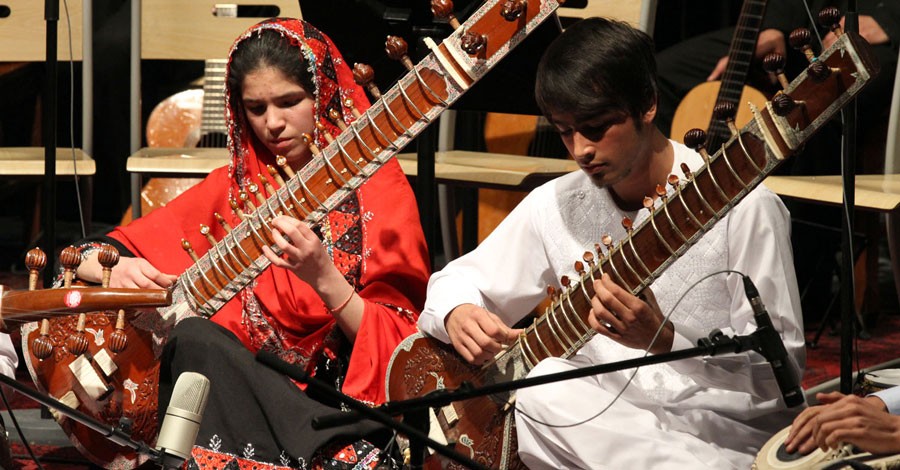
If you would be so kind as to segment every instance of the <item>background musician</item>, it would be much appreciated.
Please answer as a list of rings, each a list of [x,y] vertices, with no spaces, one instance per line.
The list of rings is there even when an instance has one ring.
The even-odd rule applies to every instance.
[[[883,173],[885,132],[900,43],[900,1],[858,0],[860,35],[873,45],[872,50],[881,66],[881,71],[858,96],[858,136],[857,172],[869,174]],[[836,268],[835,255],[840,248],[839,232],[841,216],[838,208],[788,200],[788,206],[795,219],[814,223],[794,223],[792,230],[793,247],[797,277],[802,290],[813,294],[802,297],[805,320],[814,321],[821,319],[829,305],[833,273]],[[663,50],[657,56],[659,67],[660,85],[658,122],[664,133],[668,134],[676,108],[691,88],[707,80],[721,80],[726,66],[734,28],[726,28],[697,36]],[[848,2],[844,0],[765,0],[766,10],[754,51],[754,63],[750,65],[747,84],[767,94],[777,91],[773,77],[765,75],[761,63],[766,54],[776,52],[786,57],[786,76],[795,77],[809,64],[802,52],[791,47],[788,42],[791,32],[798,27],[818,28],[823,37],[821,46],[813,33],[811,47],[817,53],[833,43],[835,36],[825,28],[810,21],[809,14],[815,17],[825,7],[836,6],[844,13]],[[777,172],[794,175],[841,175],[841,127],[834,121],[832,131],[820,133],[808,142],[802,155],[790,160]],[[823,230],[823,225],[834,230]]]
[[[652,39],[626,24],[593,17],[570,26],[545,51],[538,69],[536,91],[538,104],[582,169],[536,188],[476,250],[452,262],[430,279],[426,305],[419,322],[420,329],[442,341],[449,342],[464,359],[483,365],[521,332],[511,327],[544,298],[548,284],[559,288],[560,276],[576,276],[572,263],[609,233],[617,240],[625,239],[624,216],[639,224],[648,215],[642,204],[673,173],[683,178],[682,162],[695,170],[704,163],[698,154],[664,136],[656,127],[657,91]],[[748,468],[760,446],[794,417],[785,407],[768,364],[756,354],[688,360],[641,368],[626,389],[631,370],[518,390],[515,408],[519,456],[529,468]],[[605,275],[595,282],[589,324],[598,334],[569,359],[546,359],[530,372],[532,376],[691,347],[714,328],[743,335],[756,329],[738,274],[718,275],[693,287],[668,322],[662,316],[700,277],[725,268],[742,272],[754,279],[795,366],[804,364],[803,330],[788,235],[788,214],[778,197],[759,186],[659,277],[639,298]],[[659,329],[661,337],[651,344],[651,339]]]
[[[824,393],[817,394],[816,398],[822,405],[810,407],[802,412],[795,420],[785,442],[786,451],[793,453],[797,451],[806,455],[817,447],[824,451],[838,448],[844,444],[851,444],[864,451],[876,454],[900,454],[900,394],[900,385],[862,397],[855,395],[844,395],[838,392]]]
[[[392,160],[323,219],[317,233],[298,219],[282,215],[267,223],[273,227],[271,237],[284,254],[278,257],[266,247],[262,250],[273,265],[209,319],[189,318],[177,324],[170,335],[161,359],[159,410],[165,410],[173,384],[182,371],[196,371],[210,378],[210,394],[193,457],[205,467],[222,468],[228,465],[259,468],[341,465],[330,457],[356,441],[344,454],[377,462],[379,451],[360,438],[381,430],[368,422],[315,432],[309,427],[311,418],[332,412],[337,404],[320,402],[286,378],[255,362],[253,352],[270,351],[367,403],[383,403],[386,363],[398,342],[415,331],[415,321],[422,304],[429,267],[428,256],[413,194],[396,160]],[[220,214],[231,227],[240,224],[241,214],[228,204],[276,164],[276,156],[285,156],[290,167],[298,171],[314,158],[302,136],[309,133],[320,148],[328,144],[324,133],[339,134],[339,128],[328,116],[334,111],[347,123],[353,120],[349,103],[363,111],[369,104],[361,88],[353,82],[351,71],[327,35],[301,20],[275,19],[259,23],[237,39],[228,57],[226,101],[231,165],[213,171],[206,179],[162,208],[108,234],[105,240],[115,244],[125,256],[112,271],[111,287],[167,286],[194,261],[180,247],[184,238],[201,254],[210,245],[199,229],[203,223],[217,240],[225,236],[227,229],[216,220]],[[87,259],[77,272],[79,278],[96,281],[100,276],[93,243],[82,245]],[[338,449],[316,454],[323,446],[334,444]],[[241,210],[251,214],[251,206],[241,201]]]

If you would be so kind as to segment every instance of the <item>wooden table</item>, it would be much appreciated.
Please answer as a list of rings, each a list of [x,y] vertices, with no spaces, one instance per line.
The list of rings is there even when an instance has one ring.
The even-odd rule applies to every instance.
[[[83,202],[83,210],[85,230],[90,232],[92,216],[92,179],[96,172],[95,161],[80,149],[62,148],[57,148],[55,170],[57,177],[85,177],[79,188]],[[21,180],[40,181],[44,176],[45,164],[44,157],[45,149],[41,147],[0,147],[0,178]],[[40,209],[35,206],[34,217],[31,223],[28,243],[34,241],[40,228]]]
[[[763,183],[774,192],[782,196],[800,199],[811,202],[840,205],[843,199],[842,182],[841,176],[769,176]],[[888,213],[895,211],[900,207],[900,174],[891,174],[887,175],[856,175],[855,202],[856,208]]]

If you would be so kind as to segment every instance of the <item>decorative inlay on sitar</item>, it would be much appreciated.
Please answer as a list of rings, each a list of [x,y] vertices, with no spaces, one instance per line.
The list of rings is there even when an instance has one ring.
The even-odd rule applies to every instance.
[[[579,279],[562,278],[562,292],[552,291],[552,305],[509,347],[484,366],[473,366],[464,362],[450,346],[420,334],[407,338],[396,350],[388,369],[387,390],[391,401],[418,397],[440,388],[454,389],[464,383],[477,386],[521,378],[541,360],[551,357],[570,357],[596,334],[587,324],[593,290],[592,281],[604,273],[636,295],[647,287],[734,206],[835,114],[877,73],[877,64],[871,56],[868,44],[856,34],[842,34],[836,43],[810,64],[809,68],[790,84],[762,109],[753,109],[754,120],[738,131],[730,121],[731,137],[713,157],[701,147],[706,138],[703,131],[691,130],[685,141],[699,150],[707,164],[694,173],[683,167],[686,181],[673,175],[656,187],[658,202],[647,197],[644,204],[650,215],[637,227],[628,219],[623,220],[625,239],[616,241],[605,235],[595,251],[585,253],[582,261],[574,262]],[[461,401],[438,410],[434,415],[447,442],[455,443],[455,449],[492,468],[517,468],[522,466],[515,453],[515,439],[512,413],[514,394],[499,394],[489,397]],[[782,57],[770,57],[768,63],[784,62]]]

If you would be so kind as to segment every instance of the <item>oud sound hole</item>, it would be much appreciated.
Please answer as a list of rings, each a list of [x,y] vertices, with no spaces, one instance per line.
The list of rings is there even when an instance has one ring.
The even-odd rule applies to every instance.
[[[9,17],[11,13],[11,9],[8,6],[4,5],[0,5],[0,18],[5,18]]]

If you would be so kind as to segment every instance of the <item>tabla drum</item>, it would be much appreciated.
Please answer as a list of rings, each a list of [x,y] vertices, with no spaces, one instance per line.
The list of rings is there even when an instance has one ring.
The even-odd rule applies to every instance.
[[[862,395],[866,395],[900,385],[900,369],[882,369],[873,371],[866,372],[863,379],[860,384],[860,391]]]
[[[870,468],[883,470],[892,469],[900,469],[900,455],[885,456],[881,455],[874,455],[862,452],[852,446],[847,445],[839,449],[824,452],[817,448],[806,456],[798,453],[791,454],[785,451],[784,444],[791,427],[787,427],[771,438],[760,451],[751,468],[755,470],[826,470],[851,469],[851,463],[860,463],[866,465]],[[849,462],[845,465],[841,465],[841,462]]]

